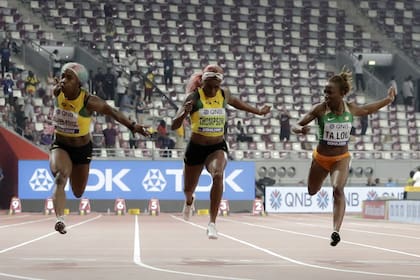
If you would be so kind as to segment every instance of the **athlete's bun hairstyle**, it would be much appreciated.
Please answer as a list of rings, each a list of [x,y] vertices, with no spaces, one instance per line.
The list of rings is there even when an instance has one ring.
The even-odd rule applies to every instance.
[[[344,94],[346,94],[351,91],[352,87],[352,72],[345,66],[344,66],[339,74],[335,75],[329,79],[330,82],[338,84],[340,86],[340,90],[344,92]]]

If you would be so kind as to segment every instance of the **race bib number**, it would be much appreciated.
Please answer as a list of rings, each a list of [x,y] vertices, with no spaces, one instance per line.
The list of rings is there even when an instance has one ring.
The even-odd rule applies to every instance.
[[[352,123],[329,123],[325,124],[324,129],[323,140],[329,145],[339,146],[343,146],[347,144],[350,138],[351,124]]]

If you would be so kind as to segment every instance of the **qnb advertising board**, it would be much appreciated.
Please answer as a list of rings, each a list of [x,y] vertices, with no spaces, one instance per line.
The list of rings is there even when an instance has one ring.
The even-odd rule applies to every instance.
[[[88,181],[84,195],[90,199],[114,199],[118,197],[129,199],[145,199],[156,198],[162,200],[184,200],[183,187],[183,163],[179,161],[92,161]],[[48,161],[19,161],[19,199],[44,199],[51,196],[54,184]],[[230,200],[255,200],[255,164],[251,162],[229,162],[226,168],[224,176],[224,191],[223,198]],[[204,169],[199,181],[195,194],[197,199],[208,200],[212,182],[210,174]],[[68,183],[65,189],[70,199],[74,198]]]
[[[309,195],[306,187],[265,187],[265,201],[266,211],[269,213],[310,213],[308,212],[329,213],[333,211],[333,191],[332,187],[324,187],[316,194],[312,196]],[[402,199],[403,197],[404,187],[347,187],[344,189],[346,200],[346,212],[362,212],[362,202],[365,200],[374,200],[380,197],[387,197],[397,199]]]

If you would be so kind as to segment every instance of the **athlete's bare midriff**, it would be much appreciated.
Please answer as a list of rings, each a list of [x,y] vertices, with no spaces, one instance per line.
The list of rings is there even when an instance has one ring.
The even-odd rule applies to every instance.
[[[85,136],[73,137],[69,137],[57,134],[55,134],[55,137],[56,141],[62,144],[67,145],[73,147],[80,147],[85,145],[89,143],[91,140],[90,134],[84,135]]]
[[[321,143],[319,143],[317,147],[317,150],[319,154],[326,156],[337,156],[346,153],[348,150],[348,145],[342,146],[334,146],[328,145]]]
[[[192,133],[191,137],[191,141],[196,144],[208,146],[208,145],[212,145],[217,144],[222,142],[224,138],[223,135],[221,136],[212,137],[208,136],[201,135],[196,133]]]

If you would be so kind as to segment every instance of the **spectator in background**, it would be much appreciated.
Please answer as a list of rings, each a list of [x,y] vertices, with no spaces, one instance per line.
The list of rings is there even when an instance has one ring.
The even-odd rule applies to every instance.
[[[106,96],[104,90],[105,77],[103,73],[102,74],[102,69],[103,68],[99,67],[97,68],[97,72],[94,77],[94,86],[97,97],[98,96],[103,99],[106,99]]]
[[[37,90],[38,85],[40,82],[33,72],[29,70],[28,75],[28,76],[25,81],[25,93],[30,95],[34,97],[35,93]]]
[[[121,113],[122,112],[128,117],[134,119],[134,113],[135,107],[134,102],[134,98],[133,94],[126,94],[124,95],[123,95],[119,105],[119,109]]]
[[[137,122],[142,123],[143,123],[143,117],[145,113],[146,105],[143,100],[141,96],[137,96],[136,99],[135,109]]]
[[[16,126],[15,130],[19,135],[23,135],[24,130],[26,126],[26,119],[23,108],[23,105],[19,105],[15,106],[17,109],[15,113],[16,121]]]
[[[282,110],[280,113],[280,141],[289,141],[290,139],[291,126],[290,125],[290,114],[286,108],[284,106]]]
[[[172,57],[172,55],[168,53],[165,58],[163,62],[164,72],[164,81],[166,89],[167,90],[168,90],[168,86],[172,87],[173,83],[173,77],[174,63]]]
[[[10,74],[6,74],[6,79],[3,79],[2,84],[3,88],[3,92],[6,99],[8,99],[9,104],[12,104],[13,96],[13,92],[14,82],[12,79]]]
[[[235,128],[237,136],[237,142],[252,142],[252,137],[245,134],[245,130],[243,126],[241,121],[239,120]]]
[[[36,141],[36,139],[35,139],[33,131],[30,126],[27,125],[24,130],[23,136],[28,140],[35,143]]]
[[[99,123],[95,123],[94,128],[91,134],[92,134],[92,142],[93,152],[93,156],[98,157],[101,155],[101,151],[100,149],[104,147],[104,134],[102,130],[102,125]]]
[[[412,180],[413,178],[413,186],[416,187],[420,187],[420,166],[418,166],[417,169],[413,175]]]
[[[109,0],[104,4],[103,9],[106,22],[112,22],[113,20],[114,12],[114,8],[111,1]]]
[[[397,98],[398,100],[399,93],[396,80],[395,77],[395,75],[392,75],[390,81],[388,85],[388,87],[394,87],[395,89],[396,94],[396,98],[395,98],[393,103],[391,104],[396,105],[398,103]]]
[[[153,91],[154,75],[153,71],[151,67],[150,66],[146,74],[146,78],[147,78],[144,83],[144,90],[145,94],[144,101],[149,104],[151,103],[151,98]]]
[[[106,48],[112,50],[114,49],[114,40],[116,33],[116,29],[112,20],[108,20],[110,21],[106,21],[105,26],[105,39],[106,39],[105,43]]]
[[[402,89],[404,100],[404,104],[407,106],[413,106],[414,104],[414,87],[411,74],[404,80],[402,87]]]
[[[116,130],[111,122],[108,122],[107,124],[107,128],[103,130],[104,139],[105,147],[111,150],[107,150],[108,157],[109,156],[115,156],[116,141],[118,134],[117,130]]]
[[[52,144],[52,140],[54,131],[54,126],[46,123],[44,123],[44,128],[40,136],[40,144],[48,146]]]
[[[138,68],[137,66],[138,60],[137,58],[134,50],[130,49],[129,51],[128,49],[127,62],[129,66],[130,75],[130,79],[131,78],[138,73]]]
[[[35,121],[35,114],[34,107],[32,103],[32,99],[31,97],[27,97],[24,102],[25,102],[24,107],[24,114],[26,118],[27,118],[29,122],[31,122]]]
[[[365,83],[364,79],[363,70],[364,60],[362,55],[360,53],[357,58],[354,62],[353,66],[354,66],[355,77],[356,91],[358,91],[361,89],[364,93],[365,89]]]
[[[118,108],[120,105],[120,103],[123,97],[123,96],[127,94],[127,89],[129,85],[129,81],[125,72],[119,72],[117,80],[117,89],[116,89],[118,97],[116,104]]]
[[[368,126],[368,117],[367,115],[360,117],[361,131],[361,136],[366,135],[366,133]]]
[[[10,68],[10,62],[11,52],[9,46],[6,39],[2,41],[1,48],[1,64],[2,78],[4,78],[4,74],[5,72],[9,72]]]
[[[112,72],[112,68],[108,67],[107,70],[106,74],[104,76],[104,82],[103,87],[105,95],[107,100],[115,100],[115,88],[117,83],[116,80],[115,76]]]
[[[386,184],[384,185],[387,187],[396,187],[397,185],[397,183],[392,179],[394,178],[388,178],[388,180]]]
[[[52,52],[51,56],[52,62],[52,72],[54,77],[58,77],[60,75],[61,65],[61,59],[59,55],[59,53],[57,49],[56,49]]]

